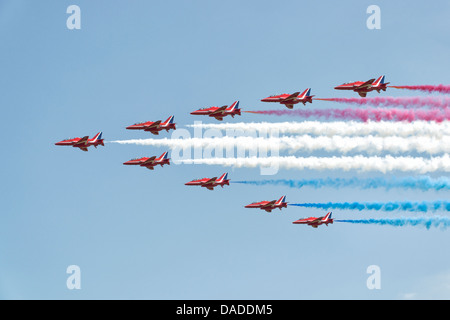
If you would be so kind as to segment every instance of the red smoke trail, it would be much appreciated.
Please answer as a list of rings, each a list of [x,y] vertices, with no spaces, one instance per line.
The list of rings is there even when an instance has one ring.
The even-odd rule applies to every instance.
[[[329,119],[352,120],[358,120],[366,122],[370,120],[373,121],[385,121],[389,120],[394,121],[407,121],[411,122],[416,120],[420,120],[441,122],[446,120],[450,120],[450,109],[446,109],[440,110],[436,109],[426,110],[392,109],[368,108],[370,109],[357,109],[347,108],[345,109],[326,109],[306,110],[302,109],[290,110],[278,110],[256,111],[246,111],[250,113],[283,116],[296,116],[304,118],[312,118],[310,117]]]
[[[390,86],[388,87],[399,89],[417,90],[431,93],[435,92],[442,93],[450,93],[450,85],[445,85],[439,84],[441,85],[426,85],[406,86]]]
[[[331,101],[342,103],[354,104],[359,105],[365,105],[385,107],[391,106],[402,107],[406,108],[407,107],[422,107],[445,108],[450,107],[450,98],[426,97],[374,97],[370,98],[331,98],[323,99],[317,98],[314,100]]]

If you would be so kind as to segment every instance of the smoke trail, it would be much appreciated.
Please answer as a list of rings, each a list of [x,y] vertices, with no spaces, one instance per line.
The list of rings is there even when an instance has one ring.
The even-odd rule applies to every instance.
[[[387,86],[392,88],[401,89],[416,90],[430,93],[434,93],[435,92],[447,94],[450,93],[450,85],[445,85],[442,84],[438,85],[425,85],[405,86]]]
[[[127,144],[131,144],[151,146],[176,148],[191,147],[195,147],[204,148],[214,146],[226,147],[229,146],[234,146],[237,144],[245,144],[249,145],[253,143],[256,138],[262,140],[265,138],[241,137],[236,138],[232,137],[222,137],[218,138],[198,138],[176,139],[165,138],[159,139],[135,139],[125,140],[109,141],[112,143]]]
[[[130,143],[142,145],[157,146],[163,146],[171,148],[184,148],[188,147],[215,148],[220,147],[225,149],[237,147],[242,147],[248,149],[267,149],[276,147],[279,150],[288,150],[291,152],[303,151],[301,152],[313,152],[319,150],[324,150],[330,152],[338,152],[346,154],[352,152],[363,152],[371,154],[379,154],[382,152],[389,152],[392,154],[415,152],[433,154],[446,153],[450,153],[450,136],[446,136],[440,139],[425,137],[413,137],[405,138],[390,136],[392,137],[376,137],[372,136],[362,137],[343,137],[339,136],[325,137],[321,136],[317,137],[313,137],[308,135],[293,137],[273,137],[269,138],[253,137],[238,137],[202,138],[174,139],[150,139],[115,141],[118,143]]]
[[[373,98],[367,97],[369,98],[330,98],[322,99],[318,98],[314,100],[331,101],[341,103],[353,104],[360,105],[368,105],[378,107],[401,107],[408,108],[412,107],[417,108],[425,107],[442,108],[446,108],[450,106],[450,98],[430,97],[371,97]]]
[[[305,118],[316,118],[346,120],[358,120],[366,122],[370,120],[375,121],[406,121],[410,122],[418,120],[441,122],[445,120],[450,120],[450,108],[446,108],[441,110],[436,109],[426,110],[389,109],[370,108],[366,109],[357,109],[348,108],[344,109],[327,109],[305,110],[300,109],[292,110],[277,110],[255,111],[247,111],[245,112],[258,114],[284,116],[295,116]]]
[[[394,157],[390,156],[380,157],[375,156],[373,157],[355,156],[351,157],[296,157],[292,156],[282,157],[271,157],[225,158],[186,159],[179,160],[179,163],[190,164],[200,164],[230,166],[241,168],[274,167],[286,169],[294,169],[303,170],[307,169],[314,170],[340,170],[347,171],[351,170],[370,171],[378,171],[384,173],[395,171],[399,171],[406,172],[410,171],[422,174],[437,171],[450,172],[450,156],[446,153],[445,155],[428,159],[419,157]]]
[[[431,202],[427,201],[417,202],[406,201],[402,202],[397,202],[352,202],[334,203],[330,202],[326,203],[291,203],[288,205],[309,208],[314,208],[327,210],[331,209],[350,210],[356,210],[361,211],[365,210],[382,211],[390,212],[395,211],[421,212],[436,211],[440,210],[443,211],[450,211],[450,202],[444,201],[437,201]]]
[[[282,148],[288,149],[289,139],[282,141],[277,137],[267,137],[269,138],[246,136],[230,137],[224,136],[226,137],[204,138],[196,138],[174,139],[167,138],[157,139],[147,138],[149,139],[137,139],[123,140],[109,141],[109,143],[130,144],[161,147],[167,147],[172,149],[177,148],[222,148],[227,149],[230,147],[238,147],[245,149],[267,148],[269,150],[273,149],[274,145],[283,144]]]
[[[422,226],[429,230],[432,227],[441,227],[443,230],[450,226],[450,218],[448,217],[434,216],[436,217],[428,217],[394,218],[372,219],[351,220],[347,219],[343,220],[334,220],[334,222],[344,222],[356,224],[368,224],[389,225],[397,227],[408,226]]]
[[[234,183],[255,185],[258,186],[270,185],[283,186],[299,189],[305,187],[311,187],[316,189],[324,187],[330,187],[338,189],[346,187],[355,187],[363,189],[367,189],[384,188],[388,190],[393,188],[414,189],[423,191],[434,190],[450,190],[450,179],[446,177],[442,177],[435,179],[428,176],[423,176],[419,177],[410,177],[400,178],[392,177],[388,179],[383,177],[362,179],[356,178],[337,178],[315,179],[300,179],[296,180],[292,179],[264,180],[254,181],[231,181]]]
[[[339,136],[327,137],[318,137],[314,138],[308,135],[294,137],[285,137],[261,140],[259,141],[269,143],[268,145],[277,145],[280,150],[290,150],[291,152],[302,151],[311,152],[319,150],[324,150],[330,152],[339,152],[344,154],[352,152],[364,152],[370,154],[379,154],[382,152],[388,152],[392,154],[415,152],[433,154],[446,153],[450,153],[450,137],[447,136],[440,139],[424,137],[411,137],[407,138],[393,137],[376,137],[372,136],[360,137],[343,137]]]
[[[441,137],[446,135],[450,135],[450,122],[445,122],[439,123],[424,121],[402,122],[394,122],[384,121],[376,122],[370,121],[363,123],[355,121],[339,121],[331,122],[309,121],[301,122],[287,122],[271,123],[267,122],[253,123],[231,123],[209,124],[197,123],[193,125],[188,125],[188,127],[209,129],[224,130],[255,131],[266,131],[277,130],[281,134],[306,134],[326,136],[366,136],[370,135],[385,136],[394,136],[401,137],[418,136]]]

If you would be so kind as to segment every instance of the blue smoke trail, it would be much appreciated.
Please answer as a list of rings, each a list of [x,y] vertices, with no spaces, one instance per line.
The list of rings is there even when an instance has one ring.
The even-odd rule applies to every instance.
[[[450,202],[444,201],[440,201],[428,202],[430,201],[416,202],[407,201],[403,202],[354,202],[334,203],[330,202],[326,203],[292,203],[288,205],[309,208],[315,208],[327,210],[331,209],[354,210],[360,210],[358,211],[366,210],[385,211],[389,212],[394,211],[423,212],[442,210],[446,211],[450,211]]]
[[[351,220],[333,220],[336,222],[344,222],[358,224],[368,224],[389,225],[397,227],[408,226],[423,226],[429,229],[432,227],[441,227],[441,229],[445,229],[450,226],[450,217],[445,217],[437,216],[435,217],[431,217],[399,218],[393,218],[373,219]]]
[[[312,187],[317,189],[324,187],[340,188],[347,187],[356,187],[364,189],[384,188],[388,190],[392,188],[415,189],[424,191],[433,190],[450,190],[450,179],[446,177],[442,177],[435,179],[428,176],[421,176],[417,177],[410,177],[400,178],[392,177],[388,179],[386,178],[369,178],[365,179],[353,178],[341,178],[309,179],[286,179],[272,180],[250,181],[232,181],[235,183],[248,184],[261,186],[264,185],[280,185],[292,188]]]

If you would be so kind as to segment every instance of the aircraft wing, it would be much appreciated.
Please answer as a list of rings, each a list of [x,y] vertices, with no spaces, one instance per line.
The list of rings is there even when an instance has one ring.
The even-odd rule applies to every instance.
[[[295,100],[293,99],[297,98],[300,93],[301,92],[296,92],[292,94],[284,99],[282,100],[284,101]]]
[[[227,106],[222,106],[224,107],[221,107],[216,110],[209,115],[212,116],[217,116],[215,115],[221,116],[224,112],[226,110]]]
[[[202,184],[205,186],[209,186],[208,185],[214,184],[215,180],[216,182],[217,177],[213,177],[215,178],[212,178]]]
[[[88,151],[87,147],[79,147],[80,149],[86,152]]]
[[[269,208],[273,206],[276,202],[276,200],[274,200],[260,207],[263,208]]]
[[[156,156],[152,156],[152,157],[148,159],[144,162],[143,161],[142,165],[145,165],[153,163],[156,158]]]
[[[318,224],[321,220],[321,218],[316,218],[316,219],[309,221],[308,224],[313,226]]]
[[[79,141],[74,144],[74,146],[86,145],[89,138],[89,136],[84,136],[84,137],[79,140]]]
[[[145,130],[158,127],[160,125],[161,121],[162,120],[157,120],[159,121],[154,122],[150,125],[146,126],[146,129]]]
[[[358,89],[363,89],[371,87],[372,83],[376,80],[375,79],[371,79],[367,81],[356,88],[356,89],[360,90]]]

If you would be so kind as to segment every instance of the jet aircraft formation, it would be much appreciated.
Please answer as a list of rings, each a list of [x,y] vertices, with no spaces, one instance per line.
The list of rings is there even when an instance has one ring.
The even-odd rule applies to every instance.
[[[376,91],[379,93],[386,90],[388,83],[385,82],[385,76],[383,75],[376,79],[346,83],[337,86],[333,89],[354,91],[364,98],[369,92]],[[282,104],[289,109],[293,109],[296,104],[301,103],[305,106],[308,103],[312,103],[314,95],[311,95],[311,88],[308,88],[301,93],[300,91],[290,94],[282,94],[274,95],[261,99],[262,102],[274,102]],[[227,116],[233,117],[237,115],[241,116],[241,110],[239,107],[239,101],[235,101],[233,104],[220,107],[213,106],[200,109],[191,112],[192,115],[203,115],[214,118],[220,122]],[[174,116],[172,115],[164,121],[161,120],[140,122],[126,127],[127,130],[142,130],[157,136],[164,129],[167,133],[171,130],[176,130],[176,125],[174,122]],[[67,139],[54,143],[58,146],[70,146],[78,148],[83,151],[87,152],[90,146],[104,146],[104,139],[102,139],[102,132],[98,132],[91,140],[88,136]],[[160,156],[143,157],[132,159],[123,163],[125,165],[133,165],[143,167],[153,171],[156,166],[170,165],[170,160],[167,151]],[[188,186],[198,186],[211,190],[218,186],[224,187],[225,185],[230,186],[230,181],[228,178],[228,173],[224,173],[219,177],[195,179],[184,184]],[[251,203],[244,207],[263,210],[270,213],[275,209],[287,208],[286,196],[283,196],[277,200],[267,200]],[[293,224],[304,224],[316,228],[321,225],[333,224],[333,220],[330,212],[322,217],[312,217],[299,219],[293,222]]]

